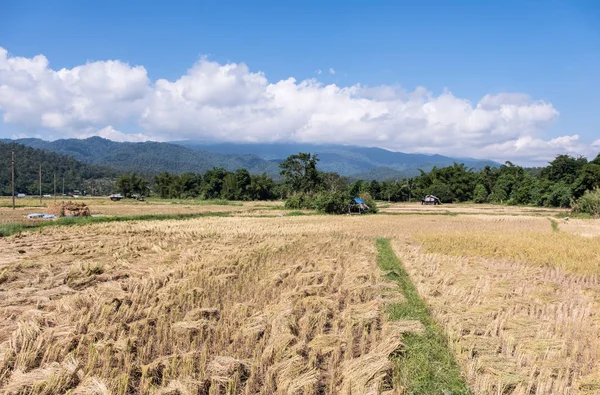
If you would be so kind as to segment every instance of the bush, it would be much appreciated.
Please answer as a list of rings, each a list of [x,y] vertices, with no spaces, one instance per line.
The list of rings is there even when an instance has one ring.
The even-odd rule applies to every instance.
[[[561,207],[566,208],[570,206],[571,200],[572,192],[571,188],[567,185],[560,183],[553,184],[546,198],[546,205],[552,207]]]
[[[479,184],[475,187],[474,194],[474,199],[475,203],[485,203],[487,200],[488,196],[487,191],[484,185],[480,184]]]
[[[330,214],[342,214],[347,213],[348,209],[349,198],[346,193],[342,192],[323,192],[316,195],[315,200],[315,208],[319,211]]]
[[[586,191],[583,196],[578,199],[572,203],[572,213],[582,213],[597,217],[600,216],[600,189],[596,189],[593,191]]]
[[[378,209],[375,200],[374,200],[369,192],[362,192],[359,197],[364,200],[367,205],[370,209],[367,213],[374,214],[378,212]]]
[[[352,198],[345,192],[319,192],[321,193],[314,194],[298,193],[291,196],[286,200],[285,205],[286,208],[295,210],[310,209],[329,214],[344,214],[348,212],[348,205]],[[375,202],[368,192],[364,192],[359,195],[371,209],[367,213],[376,213],[378,210]]]
[[[314,202],[314,197],[304,193],[297,193],[292,195],[286,200],[285,204],[285,208],[290,209],[298,210],[305,209],[315,209]]]

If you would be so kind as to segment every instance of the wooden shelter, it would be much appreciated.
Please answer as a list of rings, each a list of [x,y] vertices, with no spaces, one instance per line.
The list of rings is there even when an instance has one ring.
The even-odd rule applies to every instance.
[[[351,214],[364,214],[370,209],[363,199],[357,198],[353,198],[349,204],[348,205],[348,213]]]

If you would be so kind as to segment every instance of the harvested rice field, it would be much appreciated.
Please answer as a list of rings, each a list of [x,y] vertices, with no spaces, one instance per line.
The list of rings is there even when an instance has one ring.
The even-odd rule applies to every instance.
[[[561,221],[548,214],[518,212],[507,215],[471,208],[457,215],[420,215],[421,205],[411,207],[417,214],[356,216],[279,216],[279,208],[245,205],[228,207],[231,216],[176,220],[115,222],[41,228],[0,239],[0,393],[15,394],[409,394],[600,394],[600,223],[596,220]],[[211,213],[216,206],[197,206]]]

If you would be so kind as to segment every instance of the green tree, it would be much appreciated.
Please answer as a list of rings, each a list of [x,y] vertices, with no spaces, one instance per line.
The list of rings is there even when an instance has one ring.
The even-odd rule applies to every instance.
[[[482,184],[477,184],[474,191],[473,196],[473,200],[477,203],[484,203],[486,202],[488,197],[488,193],[485,186]]]
[[[435,196],[439,198],[442,203],[450,203],[454,201],[454,196],[449,186],[441,182],[434,182],[428,189],[428,193]]]
[[[301,153],[289,156],[280,166],[281,170],[280,174],[284,177],[284,182],[288,188],[292,193],[302,192],[309,193],[313,193],[323,189],[324,187],[323,175],[317,169],[318,157],[309,153]]]
[[[223,185],[223,181],[227,172],[225,169],[216,167],[204,173],[201,189],[201,192],[205,199],[215,199],[221,197],[221,192]]]
[[[251,200],[250,193],[249,195],[248,188],[251,183],[251,176],[247,169],[239,169],[235,171],[236,185],[237,183],[236,199],[241,200]]]
[[[347,179],[341,176],[335,172],[323,173],[325,187],[328,191],[332,192],[336,192],[346,189]]]
[[[596,159],[583,167],[573,185],[573,190],[574,198],[578,198],[582,196],[586,192],[584,191],[593,190],[600,187],[600,164],[595,163]]]
[[[128,173],[119,177],[116,182],[116,186],[120,191],[122,195],[126,197],[130,197],[132,195],[133,191],[133,186],[131,181],[131,177]]]
[[[274,183],[272,179],[265,173],[261,175],[252,175],[251,178],[250,184],[247,188],[247,191],[251,200],[270,200],[275,198]]]
[[[549,162],[549,166],[542,170],[541,176],[555,182],[562,182],[568,184],[572,184],[575,180],[579,172],[587,163],[587,159],[583,157],[575,158],[568,155],[558,155],[553,161]]]
[[[162,199],[171,198],[171,191],[172,185],[174,181],[174,176],[167,172],[163,172],[155,177],[154,180],[156,188],[156,191]]]
[[[222,187],[221,192],[221,198],[228,200],[235,200],[238,195],[238,187],[237,180],[235,174],[231,173],[227,173],[223,179]]]
[[[126,197],[130,197],[134,194],[145,196],[148,190],[148,181],[135,173],[126,174],[119,177],[116,183],[117,188],[121,191],[122,195]]]
[[[372,180],[370,184],[368,189],[370,196],[374,199],[380,199],[381,190],[381,186],[380,183],[376,180]]]

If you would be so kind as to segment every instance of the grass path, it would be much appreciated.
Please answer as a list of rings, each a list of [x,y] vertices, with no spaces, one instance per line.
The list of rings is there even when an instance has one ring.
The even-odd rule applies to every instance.
[[[403,337],[404,346],[396,361],[394,376],[395,381],[400,387],[405,389],[405,394],[438,394],[442,395],[471,394],[463,379],[460,369],[448,347],[447,340],[441,329],[434,321],[430,314],[429,308],[421,298],[403,266],[392,250],[389,239],[377,238],[378,262],[381,269],[387,272],[386,276],[390,279],[397,281],[407,301],[391,305],[389,313],[392,320],[419,320],[425,326],[425,334],[408,334]]]

